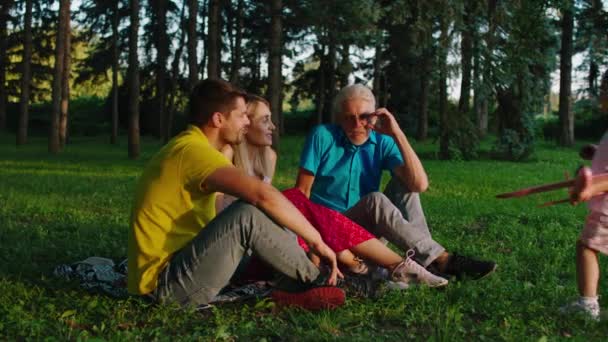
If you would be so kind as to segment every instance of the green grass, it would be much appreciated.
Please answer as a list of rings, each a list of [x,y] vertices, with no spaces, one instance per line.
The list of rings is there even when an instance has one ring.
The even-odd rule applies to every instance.
[[[495,200],[495,194],[534,184],[559,180],[567,169],[572,173],[580,162],[575,149],[562,149],[547,143],[539,144],[535,159],[524,164],[485,159],[469,162],[448,162],[435,160],[436,146],[429,143],[415,145],[431,178],[431,188],[421,197],[435,238],[451,250],[496,260],[500,266],[495,275],[480,281],[454,282],[441,291],[420,288],[389,293],[377,300],[348,299],[347,305],[333,312],[310,313],[297,310],[276,311],[268,301],[222,307],[203,314],[177,308],[153,306],[137,299],[119,300],[88,293],[74,283],[61,281],[51,275],[53,267],[62,263],[70,263],[93,255],[110,257],[117,261],[125,257],[131,192],[145,162],[159,147],[159,142],[145,139],[143,157],[136,162],[126,159],[126,145],[109,146],[106,138],[77,138],[58,156],[47,155],[45,139],[33,139],[29,145],[18,149],[14,147],[14,136],[0,135],[0,339],[73,339],[97,337],[110,340],[155,339],[234,340],[391,340],[422,339],[445,340],[533,340],[572,337],[580,339],[600,339],[608,334],[606,322],[592,323],[576,317],[562,317],[557,314],[558,307],[576,296],[574,256],[574,242],[582,226],[586,208],[564,205],[540,209],[534,206],[546,200],[564,197],[565,191],[518,200]],[[276,185],[280,188],[292,187],[303,137],[285,137],[281,150]],[[600,289],[606,288],[606,279],[601,279]],[[608,301],[602,298],[601,305],[608,308]]]

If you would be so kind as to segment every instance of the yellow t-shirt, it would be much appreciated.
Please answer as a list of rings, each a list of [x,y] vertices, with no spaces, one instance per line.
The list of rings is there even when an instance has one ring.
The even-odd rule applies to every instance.
[[[200,129],[190,125],[188,129],[167,143],[149,162],[140,177],[135,193],[135,197],[131,217],[128,247],[128,291],[135,294],[148,294],[156,288],[158,276],[173,254],[182,248],[196,236],[215,216],[215,192],[204,191],[201,187],[201,183],[218,168],[232,165],[222,154],[211,145]]]

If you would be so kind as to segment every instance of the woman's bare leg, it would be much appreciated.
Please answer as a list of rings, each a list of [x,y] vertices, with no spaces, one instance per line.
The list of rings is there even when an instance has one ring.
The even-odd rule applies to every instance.
[[[403,257],[393,251],[379,240],[374,238],[361,243],[351,248],[350,251],[361,258],[371,261],[378,265],[382,266],[391,270],[403,261]]]

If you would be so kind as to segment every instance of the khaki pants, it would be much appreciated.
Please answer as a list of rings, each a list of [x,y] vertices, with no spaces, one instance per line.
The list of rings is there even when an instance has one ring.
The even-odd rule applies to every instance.
[[[304,284],[313,282],[319,275],[319,269],[310,262],[304,251],[290,233],[282,228],[256,207],[243,201],[237,201],[223,211],[215,218],[187,245],[174,255],[169,263],[159,276],[157,288],[152,295],[160,302],[176,302],[183,305],[190,304],[198,305],[208,303],[225,287],[248,249],[287,277]]]
[[[423,266],[427,266],[445,250],[440,244],[433,240],[422,209],[419,194],[410,192],[398,179],[394,178],[387,184],[384,193],[374,192],[362,197],[360,201],[343,214],[365,228],[377,237],[386,239],[404,251],[412,248],[415,252],[414,259]]]

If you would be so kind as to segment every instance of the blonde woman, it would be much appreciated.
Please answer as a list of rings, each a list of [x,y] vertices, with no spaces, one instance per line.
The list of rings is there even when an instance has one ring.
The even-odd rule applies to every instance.
[[[433,287],[439,287],[447,285],[448,281],[429,272],[410,258],[412,253],[410,251],[405,259],[390,249],[365,229],[338,212],[312,202],[297,187],[283,191],[283,194],[294,204],[319,232],[324,241],[335,251],[339,262],[347,268],[351,273],[367,273],[367,268],[361,259],[365,259],[388,269],[390,273],[390,279],[398,288],[406,288],[413,283],[418,283]],[[222,150],[229,160],[233,160],[234,165],[263,180],[270,183],[274,174],[277,157],[275,151],[271,148],[273,131],[275,127],[271,120],[271,114],[268,102],[261,97],[249,95],[247,111],[250,121],[246,136],[242,143],[233,147],[228,146]],[[218,211],[223,209],[236,199],[225,196],[218,196]],[[298,238],[301,247],[308,251],[308,247],[302,239]],[[318,259],[312,254],[310,258],[318,263]]]

